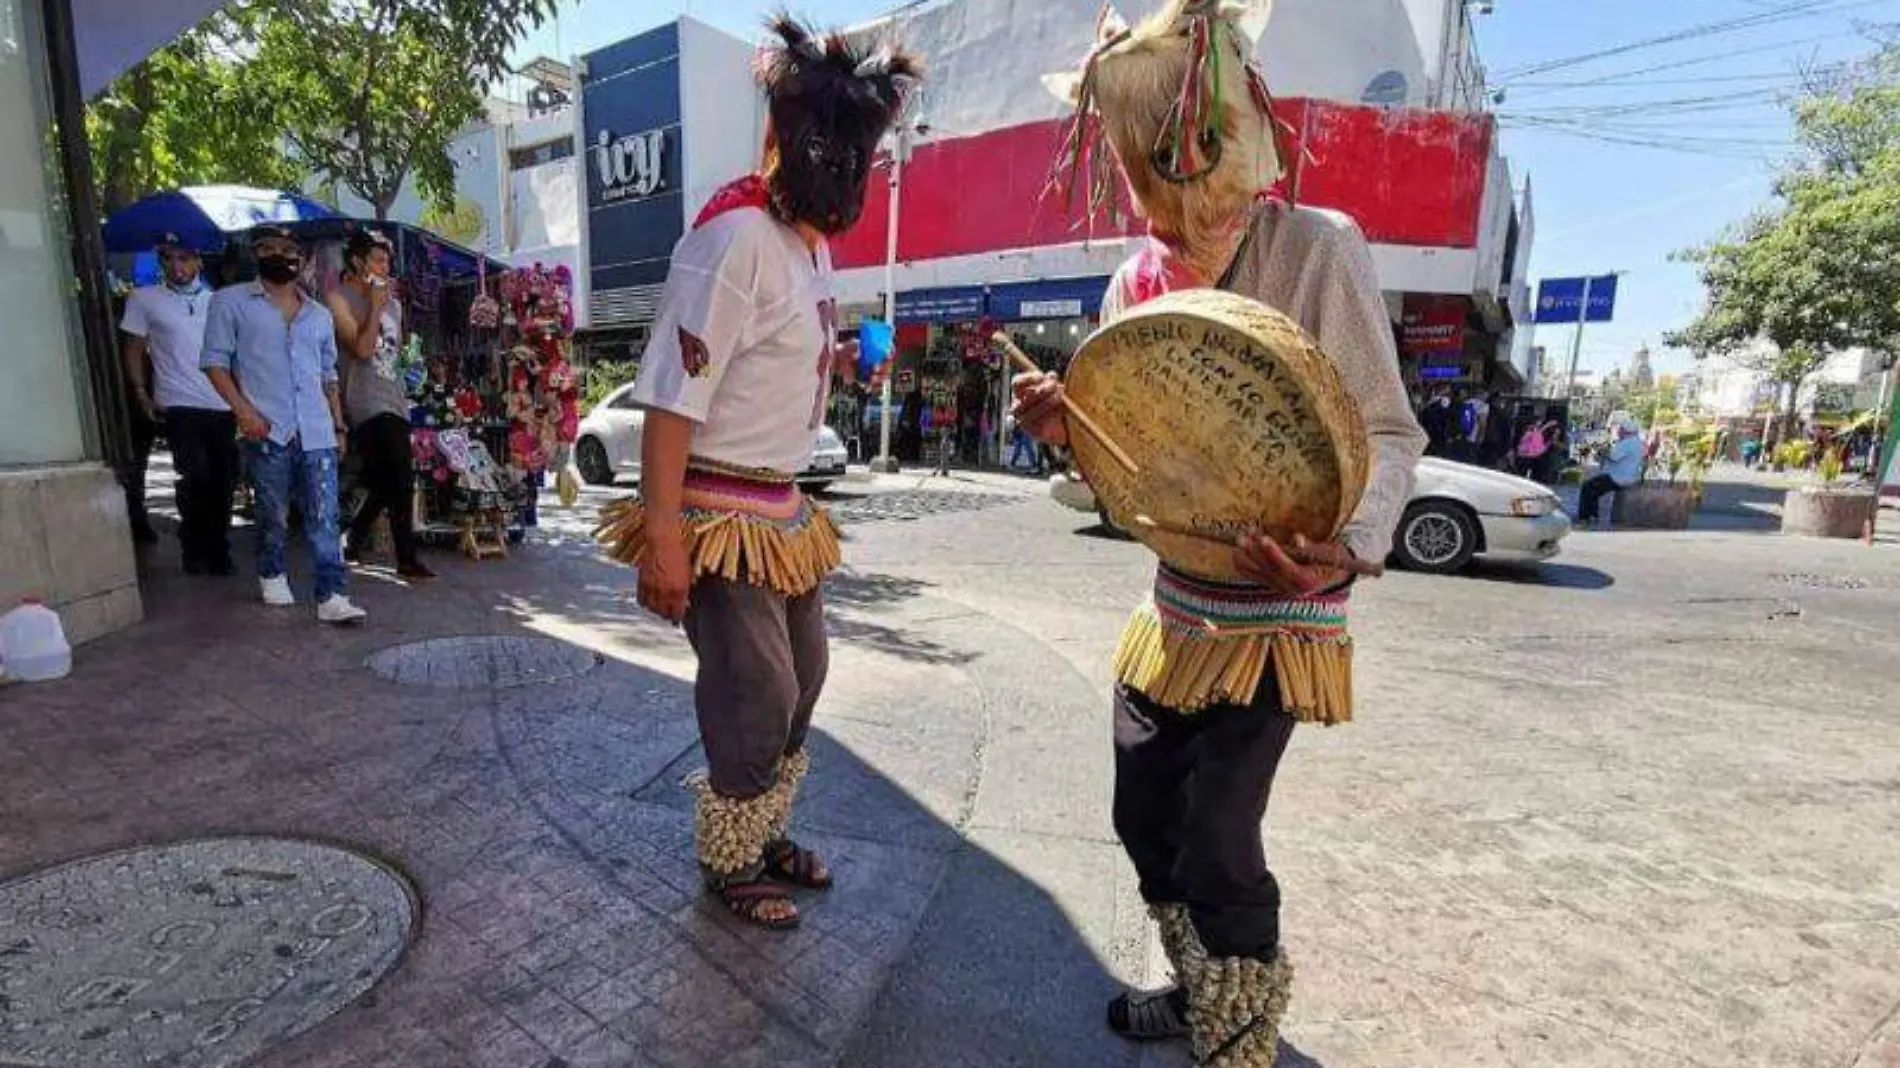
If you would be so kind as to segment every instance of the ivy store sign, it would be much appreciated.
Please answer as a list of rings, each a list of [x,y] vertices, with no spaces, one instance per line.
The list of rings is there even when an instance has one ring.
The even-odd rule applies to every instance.
[[[664,169],[665,155],[672,147],[663,128],[614,138],[610,130],[599,130],[592,152],[603,203],[645,199],[665,190]]]

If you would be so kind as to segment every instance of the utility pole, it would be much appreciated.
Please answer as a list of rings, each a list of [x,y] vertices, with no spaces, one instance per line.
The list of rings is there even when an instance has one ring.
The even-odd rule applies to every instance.
[[[1585,276],[1575,331],[1573,339],[1563,399],[1568,402],[1572,396],[1580,358],[1583,336],[1592,294],[1593,277]]]
[[[925,120],[920,117],[898,122],[893,132],[887,225],[887,252],[885,266],[885,319],[895,333],[897,324],[896,297],[896,271],[903,171],[913,146],[913,137],[925,134],[931,129]],[[900,467],[891,453],[893,417],[893,382],[897,361],[896,343],[893,339],[893,348],[881,389],[879,452],[870,467],[877,473],[896,473]]]
[[[1579,364],[1585,326],[1588,320],[1595,277],[1585,275],[1583,288],[1570,357],[1563,398],[1567,402],[1571,399]],[[1629,272],[1623,271],[1612,271],[1606,276],[1614,279],[1621,278]]]
[[[885,297],[885,322],[896,332],[896,288],[895,271],[898,253],[898,234],[903,168],[908,155],[910,143],[910,126],[901,122],[894,132],[889,187],[887,226],[887,252],[884,277]],[[893,351],[887,362],[881,393],[879,452],[871,466],[873,471],[880,473],[895,473],[900,468],[891,453],[892,433],[893,380],[897,362],[896,343],[893,338]]]

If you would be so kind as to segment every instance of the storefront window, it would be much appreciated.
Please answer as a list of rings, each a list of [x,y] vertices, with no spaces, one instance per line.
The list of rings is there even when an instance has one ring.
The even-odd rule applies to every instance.
[[[0,184],[0,323],[5,323],[6,337],[0,356],[0,468],[81,460],[87,455],[79,374],[83,365],[63,190],[49,139],[50,92],[36,4],[23,0],[0,0],[0,102]]]

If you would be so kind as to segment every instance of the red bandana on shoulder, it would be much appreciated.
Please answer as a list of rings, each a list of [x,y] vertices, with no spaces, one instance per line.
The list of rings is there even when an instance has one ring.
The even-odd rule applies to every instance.
[[[1175,254],[1172,248],[1161,240],[1151,237],[1144,241],[1120,276],[1120,307],[1129,309],[1177,289],[1192,288],[1202,284],[1182,258]]]
[[[1120,303],[1123,308],[1130,308],[1178,289],[1208,287],[1211,283],[1198,277],[1179,250],[1177,241],[1166,234],[1155,230],[1131,257],[1120,275]],[[1262,193],[1255,200],[1256,205],[1276,199],[1269,193]]]
[[[755,173],[734,180],[717,191],[700,212],[693,225],[693,229],[699,229],[716,217],[735,210],[754,208],[770,211],[770,193],[763,177]]]

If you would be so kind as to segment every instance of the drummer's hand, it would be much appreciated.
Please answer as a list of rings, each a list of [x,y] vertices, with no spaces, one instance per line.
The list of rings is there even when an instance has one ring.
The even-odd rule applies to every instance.
[[[1058,376],[1050,373],[1021,373],[1012,380],[1012,390],[1014,398],[1013,412],[1020,427],[1032,438],[1043,444],[1054,446],[1066,446],[1069,438],[1064,403],[1064,388]]]
[[[648,553],[639,570],[638,598],[640,604],[649,611],[674,624],[680,623],[686,615],[692,578],[684,537],[677,527],[670,531],[654,529],[648,531]]]
[[[1296,535],[1292,546],[1283,546],[1267,534],[1254,534],[1241,537],[1236,553],[1236,564],[1239,571],[1250,580],[1286,597],[1302,597],[1334,587],[1346,581],[1349,576],[1343,568],[1352,558],[1350,551],[1337,542],[1312,543],[1302,535]]]

